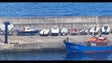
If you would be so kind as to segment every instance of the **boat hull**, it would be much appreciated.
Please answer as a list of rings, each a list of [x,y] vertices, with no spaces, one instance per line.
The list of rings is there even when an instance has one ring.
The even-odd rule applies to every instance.
[[[40,36],[48,36],[50,34],[40,34]]]
[[[102,32],[102,34],[107,35],[110,33],[108,32]]]
[[[5,35],[5,31],[1,31],[0,29],[0,35]],[[13,31],[8,31],[8,35],[13,35]]]
[[[37,31],[25,31],[27,32],[23,31],[19,31],[18,30],[17,35],[35,35],[39,32]]]
[[[58,36],[58,33],[51,33],[51,36]]]
[[[73,54],[75,53],[66,53],[65,59],[70,60],[107,60],[109,56],[110,54],[111,56],[111,52],[105,52],[101,53],[94,53],[90,54],[78,53]]]
[[[65,41],[64,43],[66,47],[67,52],[71,52],[80,53],[91,53],[104,52],[111,52],[112,51],[112,47],[110,46],[87,46],[78,44],[72,43]]]

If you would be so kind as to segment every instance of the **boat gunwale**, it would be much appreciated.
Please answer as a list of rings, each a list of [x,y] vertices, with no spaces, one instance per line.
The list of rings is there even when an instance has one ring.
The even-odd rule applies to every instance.
[[[66,43],[73,44],[80,46],[87,47],[112,47],[112,46],[107,45],[105,46],[91,46],[80,44],[75,43],[73,42],[69,42],[65,41]]]

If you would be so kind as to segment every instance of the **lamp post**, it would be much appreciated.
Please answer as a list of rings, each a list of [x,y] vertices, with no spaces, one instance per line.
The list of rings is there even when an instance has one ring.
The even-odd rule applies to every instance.
[[[6,21],[2,23],[5,25],[5,39],[4,43],[7,44],[8,44],[8,25],[10,25],[10,22]]]

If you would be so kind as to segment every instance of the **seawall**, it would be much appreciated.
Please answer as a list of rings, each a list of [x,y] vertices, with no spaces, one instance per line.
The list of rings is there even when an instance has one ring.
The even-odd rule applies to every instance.
[[[74,26],[78,28],[85,28],[83,27],[88,28],[90,28],[98,24],[95,23],[98,23],[101,28],[104,24],[109,24],[112,28],[112,16],[57,16],[55,17],[38,17],[26,18],[22,17],[16,18],[3,18],[5,17],[1,18],[0,19],[0,24],[4,23],[2,22],[4,21],[8,21],[13,24],[14,24],[14,28],[18,28],[21,29],[26,26],[29,26],[33,28],[43,29],[44,28],[50,28],[55,25],[59,26],[59,28],[61,28],[65,27],[69,29],[73,28]]]
[[[47,28],[51,29],[50,28],[55,25],[59,26],[59,28],[61,28],[65,27],[69,29],[73,28],[74,26],[78,28],[92,28],[90,27],[97,25],[98,23],[101,28],[104,24],[109,24],[112,29],[112,16],[74,16],[68,17],[70,16],[66,17],[64,16],[62,17],[45,17],[29,18],[0,18],[0,24],[4,23],[2,22],[4,21],[8,21],[13,24],[14,24],[14,28],[19,28],[21,29],[26,26],[35,27],[39,28],[40,29]],[[50,36],[46,37],[36,36],[38,35],[34,36],[16,36],[12,35],[14,36],[9,36],[8,43],[9,41],[9,44],[5,44],[3,43],[4,41],[4,36],[0,36],[1,41],[0,42],[0,50],[13,50],[13,51],[17,50],[21,51],[19,50],[35,50],[33,49],[38,50],[58,50],[60,49],[65,50],[65,46],[63,42],[63,40],[67,38],[67,36],[69,37],[72,42],[79,42],[83,43],[88,40],[86,39],[92,36],[90,35],[85,35],[69,36],[70,35],[64,36]],[[111,40],[112,34],[110,34],[106,36],[109,38],[110,42]]]
[[[65,48],[64,44],[60,42],[61,43],[46,43],[42,42],[44,43],[34,43],[30,44],[32,43],[28,44],[3,44],[1,45],[0,43],[0,51],[29,51],[34,50],[41,51],[45,51],[49,50],[50,52],[50,50],[54,51],[65,50]]]

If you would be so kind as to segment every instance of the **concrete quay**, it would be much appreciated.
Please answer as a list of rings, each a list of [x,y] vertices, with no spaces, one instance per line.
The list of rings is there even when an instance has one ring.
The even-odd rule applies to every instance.
[[[51,51],[56,50],[65,50],[65,46],[63,42],[63,40],[67,38],[68,36],[71,42],[80,43],[85,43],[90,36],[91,38],[91,35],[76,35],[74,36],[68,35],[66,36],[8,36],[8,41],[9,43],[8,44],[4,44],[4,36],[0,36],[0,51],[6,50],[11,51],[26,51],[39,50],[37,51],[41,50],[39,51],[46,50],[53,50]],[[110,35],[101,35],[107,37],[108,37],[109,40],[112,41],[111,37],[112,39],[112,34],[108,34]]]

